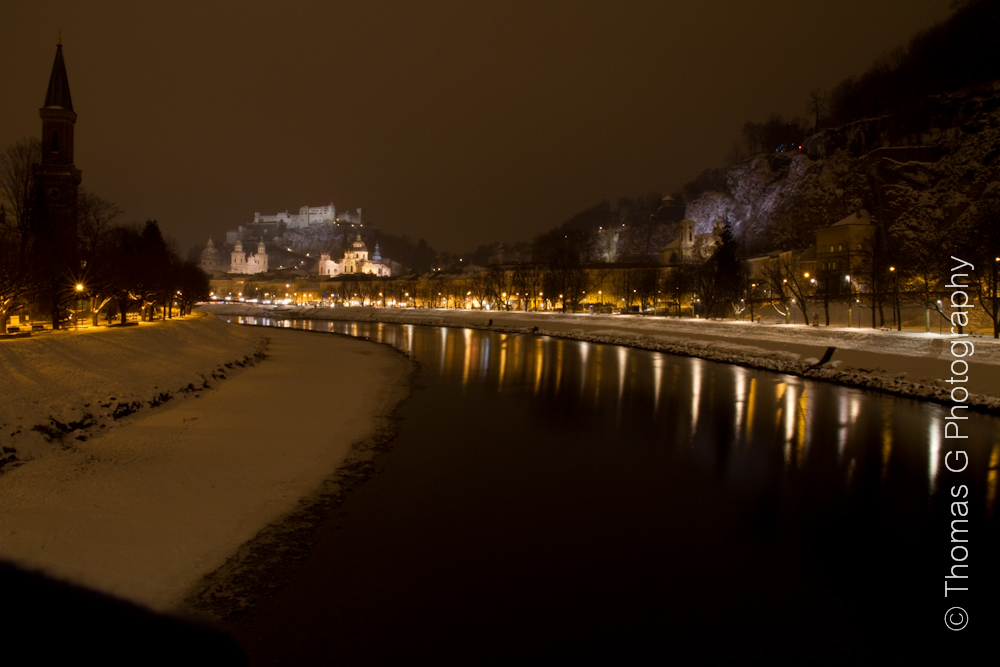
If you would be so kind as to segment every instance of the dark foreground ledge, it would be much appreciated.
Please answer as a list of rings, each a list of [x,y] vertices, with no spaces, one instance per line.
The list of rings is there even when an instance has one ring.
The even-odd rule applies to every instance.
[[[0,624],[9,643],[8,648],[18,646],[24,663],[15,660],[9,664],[34,664],[169,665],[200,664],[224,666],[248,665],[246,655],[232,638],[216,630],[185,620],[157,613],[126,601],[19,569],[9,564],[0,563],[0,590],[3,596]]]

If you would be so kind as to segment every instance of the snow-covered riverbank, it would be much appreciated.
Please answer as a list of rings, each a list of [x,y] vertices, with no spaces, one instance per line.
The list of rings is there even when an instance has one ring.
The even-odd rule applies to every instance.
[[[932,334],[824,327],[755,324],[746,322],[695,320],[631,315],[600,315],[430,309],[274,307],[249,304],[202,305],[200,309],[222,315],[241,315],[359,321],[481,328],[508,332],[531,333],[638,347],[788,373],[855,387],[873,389],[902,396],[946,401],[952,386],[944,381],[952,376],[949,337]],[[970,403],[990,412],[1000,412],[1000,345],[995,339],[975,337],[975,352],[970,361],[967,386],[972,395]],[[830,346],[836,348],[829,363],[814,367]]]
[[[297,509],[351,454],[352,445],[371,439],[385,416],[406,393],[410,363],[390,349],[340,337],[229,326],[210,316],[122,329],[56,334],[0,342],[1,386],[7,402],[3,414],[5,443],[18,457],[0,473],[0,558],[160,609],[173,609],[206,574],[213,571],[263,528]],[[32,426],[54,424],[52,432]]]
[[[194,395],[221,382],[260,360],[264,354],[265,334],[259,331],[235,331],[212,318],[197,315],[121,328],[90,328],[46,333],[27,338],[0,340],[0,393],[5,399],[0,415],[0,439],[9,465],[85,440],[116,425],[123,417],[144,411],[181,396]]]

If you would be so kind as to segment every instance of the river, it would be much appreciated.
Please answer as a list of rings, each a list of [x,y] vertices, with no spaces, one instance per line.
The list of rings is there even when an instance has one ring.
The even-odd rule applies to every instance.
[[[995,623],[997,532],[995,517],[999,448],[997,418],[973,413],[958,424],[966,440],[943,438],[947,407],[734,366],[635,349],[544,337],[452,328],[243,317],[232,322],[335,332],[392,345],[421,364],[413,395],[396,409],[397,433],[391,451],[378,457],[378,472],[317,527],[308,558],[287,565],[291,583],[224,625],[245,646],[254,664],[381,664],[430,660],[468,664],[524,662],[638,661],[648,658],[788,656],[821,649],[814,657],[850,658],[865,645],[898,657],[923,645],[965,650]],[[959,604],[968,612],[970,626],[958,633],[944,628],[945,611]],[[969,543],[951,541],[952,514],[966,512]],[[966,470],[952,473],[959,460],[948,453],[957,448],[970,454]],[[950,579],[950,586],[971,589],[943,594],[948,572],[971,577]]]

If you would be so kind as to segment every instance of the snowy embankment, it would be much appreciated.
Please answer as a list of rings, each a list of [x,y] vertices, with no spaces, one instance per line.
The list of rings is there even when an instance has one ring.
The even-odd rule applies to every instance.
[[[8,466],[78,442],[116,425],[124,417],[215,386],[234,373],[261,360],[265,353],[265,331],[235,331],[212,318],[197,316],[120,328],[87,328],[0,341],[0,394],[5,398],[0,418],[0,441],[5,455],[0,460]]]
[[[420,325],[466,327],[516,333],[529,333],[636,347],[780,372],[903,396],[944,402],[949,400],[952,385],[950,337],[933,334],[796,325],[772,325],[730,321],[697,320],[633,315],[606,315],[535,313],[469,310],[263,306],[248,304],[209,304],[200,309],[222,315],[241,315],[415,324]],[[966,385],[971,393],[969,403],[985,411],[1000,413],[1000,344],[992,338],[972,337],[976,352],[970,357]],[[836,348],[829,362],[816,366],[830,347]]]
[[[207,574],[216,570],[261,530],[296,511],[346,463],[369,455],[358,445],[371,439],[394,406],[408,392],[409,361],[385,347],[339,337],[230,326],[213,317],[197,317],[118,330],[60,333],[1,342],[4,438],[34,458],[9,463],[0,475],[0,559],[164,610],[176,608]]]

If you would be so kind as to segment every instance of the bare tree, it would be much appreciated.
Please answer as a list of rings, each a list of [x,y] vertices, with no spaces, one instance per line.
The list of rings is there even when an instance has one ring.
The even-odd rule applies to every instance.
[[[779,256],[778,263],[784,288],[792,295],[791,301],[797,305],[802,313],[805,323],[809,325],[808,299],[814,291],[811,277],[800,270],[794,251]]]
[[[37,288],[37,274],[21,241],[21,234],[14,230],[7,229],[0,225],[0,334],[6,333],[8,315],[16,311],[25,305],[25,297]],[[0,210],[0,223],[4,215]]]
[[[362,305],[366,306],[370,306],[375,304],[381,300],[382,285],[380,281],[375,278],[370,274],[358,274],[357,283],[357,291],[360,296]]]
[[[763,266],[762,274],[765,284],[762,288],[769,305],[785,318],[785,322],[790,324],[791,304],[794,297],[788,286],[787,271],[783,264],[781,256],[768,259]]]
[[[103,289],[105,283],[100,279],[103,269],[102,262],[115,262],[115,258],[104,251],[104,246],[109,242],[115,220],[121,216],[123,212],[117,205],[81,188],[78,197],[78,235],[81,246],[81,255],[84,271],[82,281],[85,293],[89,298],[92,325],[97,325],[99,313],[112,299],[111,293]]]
[[[26,235],[28,231],[28,218],[33,190],[32,165],[41,162],[41,145],[39,139],[33,138],[21,138],[0,154],[0,202],[4,207],[6,214],[5,225]]]
[[[96,253],[99,245],[113,225],[114,221],[125,212],[113,202],[104,199],[80,187],[78,198],[78,234],[81,244],[81,250],[85,260]]]
[[[817,267],[815,276],[811,277],[811,281],[814,280],[814,293],[818,293],[822,297],[825,320],[825,326],[830,326],[830,313],[829,309],[831,297],[839,293],[841,280],[841,276],[840,272],[830,266],[828,262],[823,265]]]
[[[872,321],[872,328],[883,327],[885,323],[883,304],[886,292],[890,285],[890,273],[889,268],[892,264],[889,253],[890,249],[882,225],[876,225],[870,237],[863,239],[857,252],[859,261],[856,272],[860,279],[859,283],[866,285],[868,294],[871,301]]]
[[[735,166],[743,162],[749,155],[740,141],[736,140],[732,144],[726,155],[726,162],[728,166]]]
[[[807,111],[814,116],[814,131],[819,131],[821,122],[829,109],[829,97],[827,93],[819,89],[815,89],[810,91],[807,103]]]
[[[511,281],[515,294],[519,298],[526,312],[529,307],[529,301],[537,299],[543,273],[532,266],[523,264],[519,264],[512,270]]]
[[[486,282],[486,272],[480,270],[473,274],[467,279],[466,284],[468,296],[479,304],[479,309],[483,309],[485,300],[487,295]]]
[[[686,264],[679,266],[673,266],[666,270],[662,284],[665,302],[668,309],[672,307],[676,309],[676,316],[681,317],[681,305],[684,296],[688,295],[692,287],[694,280],[692,274],[692,268]]]
[[[763,123],[747,121],[742,128],[742,133],[750,154],[752,155],[763,152]]]
[[[656,295],[658,291],[660,280],[660,272],[657,266],[649,266],[631,269],[637,273],[637,280],[636,295],[639,301],[641,311],[645,312],[650,305],[655,303]]]
[[[485,284],[484,288],[486,299],[496,308],[501,307],[506,310],[510,310],[510,301],[513,294],[510,272],[501,266],[493,265],[487,272],[484,279]]]
[[[604,304],[605,299],[613,301],[613,297],[609,287],[614,287],[611,285],[613,278],[613,270],[605,267],[590,270],[589,288],[592,299],[596,290],[599,304]]]

